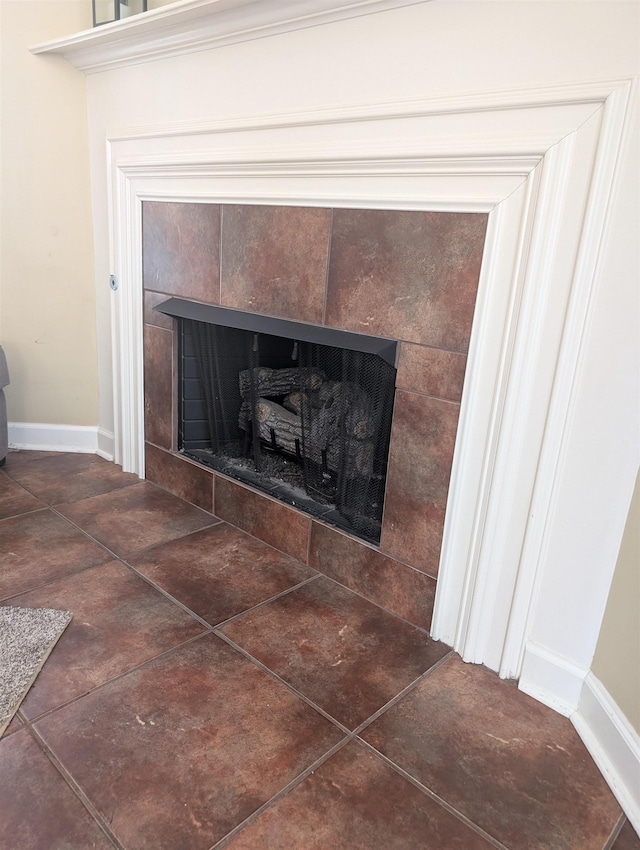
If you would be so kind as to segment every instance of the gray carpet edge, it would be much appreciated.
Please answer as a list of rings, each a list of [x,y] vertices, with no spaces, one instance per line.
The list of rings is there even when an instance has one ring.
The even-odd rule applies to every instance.
[[[0,738],[13,718],[23,700],[59,639],[73,616],[72,612],[43,608],[25,608],[10,606],[0,606]]]

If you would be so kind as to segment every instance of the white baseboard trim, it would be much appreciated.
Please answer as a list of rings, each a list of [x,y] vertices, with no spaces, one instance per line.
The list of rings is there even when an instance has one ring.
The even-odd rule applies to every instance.
[[[577,711],[571,717],[571,721],[620,804],[634,829],[640,834],[640,737],[601,682],[590,671],[585,680]]]
[[[97,453],[106,452],[101,456],[113,455],[113,436],[95,426],[82,426],[34,423],[16,423],[8,422],[9,447],[17,449],[87,453]]]
[[[519,689],[568,718],[577,709],[585,678],[589,671],[580,667],[572,662],[543,646],[532,641],[527,641],[521,675],[519,681]]]
[[[113,462],[115,454],[115,441],[113,432],[108,431],[102,427],[98,427],[97,432],[97,447],[96,452],[98,455],[106,460]]]

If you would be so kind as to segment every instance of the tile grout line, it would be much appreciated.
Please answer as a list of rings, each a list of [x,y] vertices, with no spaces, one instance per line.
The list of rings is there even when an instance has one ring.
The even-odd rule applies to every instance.
[[[416,629],[421,632],[427,637],[432,640],[430,633],[425,627],[415,624],[393,611],[368,598],[358,591],[351,588],[323,572],[318,570],[320,576],[330,581],[341,588],[357,596],[361,599],[389,615],[403,622],[412,628]]]
[[[147,576],[134,565],[123,559],[119,559],[123,565],[164,597],[205,627],[206,631],[210,632],[223,627],[248,614],[283,597],[296,590],[316,580],[318,575],[311,576],[294,585],[281,591],[266,599],[235,614],[224,620],[211,623],[166,590]]]
[[[51,708],[30,719],[26,718],[20,710],[20,715],[25,724],[30,727],[51,716],[57,712],[68,707],[77,702],[90,696],[129,675],[138,671],[146,666],[159,660],[173,652],[184,647],[214,632],[206,630],[150,658],[146,659],[133,667],[120,673],[104,682],[94,686],[89,690],[72,698],[61,704]]]
[[[497,850],[513,850],[502,843],[480,827],[443,798],[439,796],[416,778],[384,754],[377,750],[365,740],[358,738],[358,743],[381,760],[401,776],[460,821],[474,832],[486,840]]]
[[[354,729],[353,735],[358,736],[367,728],[419,686],[428,677],[457,654],[451,649],[442,658],[438,659],[435,663],[406,686],[397,694]]]
[[[603,846],[602,850],[615,850],[615,843],[619,835],[622,830],[627,819],[623,810],[618,820],[614,826],[609,836]]]
[[[282,685],[291,693],[310,707],[339,729],[342,733],[353,738],[353,732],[348,728],[288,682],[249,653],[225,634],[221,632],[214,631],[213,633],[246,659]]]
[[[44,507],[51,508],[68,504],[72,504],[83,501],[90,498],[127,489],[127,488],[141,483],[142,479],[134,482],[130,482],[106,491],[103,493],[95,493],[91,495],[65,501],[50,503],[43,500],[42,496],[38,496],[35,492],[23,483],[18,481],[3,469],[2,471],[9,477],[12,482],[23,489],[30,495],[42,503]],[[82,472],[90,471],[88,468]],[[106,460],[105,463],[113,463]],[[33,461],[34,464],[40,461]]]
[[[101,542],[84,529],[77,523],[58,511],[54,507],[50,507],[53,513],[67,522],[82,533],[90,540],[98,545],[110,554],[114,559],[122,560],[125,558],[141,555],[149,550],[165,543],[170,543],[187,537],[193,533],[204,530],[219,524],[220,520],[216,522],[209,523],[203,526],[181,534],[174,538],[156,543],[142,549],[120,554],[109,548],[106,544]],[[212,515],[212,519],[217,519]],[[67,503],[71,505],[76,503]],[[173,498],[179,499],[178,496]],[[193,506],[187,502],[188,505]]]
[[[339,751],[351,742],[351,737],[345,737],[334,745],[275,794],[268,800],[260,806],[215,843],[209,850],[221,850],[243,830],[254,822],[269,809],[275,805],[292,791],[317,769]]]
[[[260,602],[249,608],[211,626],[212,630],[221,629],[235,622],[239,619],[256,611],[318,580],[321,575],[313,575],[293,586],[278,593],[271,597]]]
[[[46,742],[39,731],[29,726],[27,731],[35,740],[40,749],[87,812],[92,820],[117,850],[127,850],[112,831],[106,819],[75,780]]]

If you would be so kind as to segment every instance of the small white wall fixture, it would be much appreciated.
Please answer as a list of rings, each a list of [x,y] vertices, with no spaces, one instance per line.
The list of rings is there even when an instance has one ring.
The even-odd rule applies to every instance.
[[[598,281],[598,259],[635,90],[632,80],[617,80],[531,91],[484,93],[446,100],[374,104],[288,115],[257,115],[203,124],[157,126],[113,133],[108,140],[112,231],[111,264],[120,286],[112,297],[115,400],[115,457],[125,470],[144,474],[142,344],[141,203],[146,200],[488,212],[489,222],[450,487],[432,634],[455,648],[466,660],[484,664],[508,678],[521,676],[528,650],[528,625],[563,446],[563,430],[571,407],[573,383],[579,366],[583,332]],[[520,686],[567,715],[576,707],[585,673],[569,659],[557,658],[553,671],[562,684],[520,680]]]

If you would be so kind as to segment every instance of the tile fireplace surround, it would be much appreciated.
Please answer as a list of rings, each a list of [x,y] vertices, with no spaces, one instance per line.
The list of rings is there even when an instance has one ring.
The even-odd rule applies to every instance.
[[[430,629],[444,518],[464,375],[487,222],[485,214],[143,202],[143,249],[146,478],[307,564],[416,625]],[[373,547],[180,455],[177,451],[177,337],[172,320],[152,309],[169,296],[399,340],[398,370],[380,547]]]

